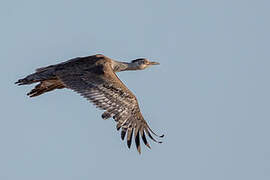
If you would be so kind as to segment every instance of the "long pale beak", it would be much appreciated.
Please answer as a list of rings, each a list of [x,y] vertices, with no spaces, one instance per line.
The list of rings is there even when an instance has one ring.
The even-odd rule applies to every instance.
[[[149,62],[149,65],[160,65],[160,63],[156,62]]]

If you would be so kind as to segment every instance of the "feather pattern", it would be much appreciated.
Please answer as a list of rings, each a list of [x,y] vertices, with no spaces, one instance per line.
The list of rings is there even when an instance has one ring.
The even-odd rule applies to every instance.
[[[152,137],[151,133],[156,135],[149,127],[141,114],[137,100],[135,96],[122,82],[115,73],[116,71],[120,71],[115,61],[102,55],[96,55],[92,56],[75,58],[65,62],[38,69],[36,73],[18,81],[19,85],[24,84],[29,84],[41,80],[48,80],[44,77],[48,77],[53,80],[59,84],[56,88],[61,88],[66,87],[78,93],[94,104],[97,107],[103,110],[102,118],[107,119],[112,117],[117,123],[116,128],[121,131],[121,139],[124,140],[126,135],[127,146],[130,148],[132,141],[133,131],[134,133],[135,143],[139,153],[141,153],[140,138],[141,138],[146,146],[150,148],[146,138],[145,133],[151,139],[156,142],[159,142]],[[122,64],[123,68],[126,64]]]

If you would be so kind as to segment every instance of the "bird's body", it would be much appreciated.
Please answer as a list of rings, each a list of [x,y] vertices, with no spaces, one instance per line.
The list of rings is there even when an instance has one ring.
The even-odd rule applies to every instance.
[[[156,135],[150,128],[141,114],[137,100],[135,96],[120,80],[115,73],[116,72],[128,70],[141,70],[151,65],[159,64],[157,63],[148,61],[147,59],[140,59],[134,60],[130,63],[120,62],[111,59],[105,56],[99,54],[91,56],[75,58],[62,63],[37,69],[36,72],[16,82],[17,84],[22,85],[30,84],[39,82],[39,84],[27,94],[31,97],[37,96],[49,91],[56,89],[68,88],[73,90],[86,98],[99,108],[106,111],[102,115],[103,119],[113,118],[117,123],[117,130],[122,129],[121,134],[123,141],[127,132],[127,141],[128,147],[130,147],[133,133],[135,137],[135,142],[139,153],[141,152],[140,143],[140,135],[146,146],[150,147],[146,139],[145,133],[153,140],[157,142],[152,136],[151,133]]]

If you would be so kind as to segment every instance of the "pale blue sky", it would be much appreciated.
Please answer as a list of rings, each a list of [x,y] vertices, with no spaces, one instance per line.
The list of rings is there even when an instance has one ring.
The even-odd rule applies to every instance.
[[[39,1],[35,0],[1,1],[0,12],[0,50],[1,80],[0,161],[0,180],[64,180],[113,179],[166,179],[170,177],[186,180],[255,180],[270,180],[270,110],[270,90],[269,79],[270,55],[269,51],[270,43],[270,0],[194,0],[176,1],[140,0],[132,1],[78,0],[74,1],[54,0]],[[26,96],[31,86],[18,87],[13,84],[17,79],[33,72],[35,68],[57,63],[74,57],[101,53],[117,60],[128,61],[142,56],[161,63],[161,65],[140,72],[123,72],[118,75],[137,96],[144,116],[154,130],[165,135],[163,144],[151,143],[152,149],[142,148],[142,155],[137,154],[134,145],[130,151],[121,139],[112,120],[103,121],[99,110],[78,95],[69,90],[59,90],[31,99]]]

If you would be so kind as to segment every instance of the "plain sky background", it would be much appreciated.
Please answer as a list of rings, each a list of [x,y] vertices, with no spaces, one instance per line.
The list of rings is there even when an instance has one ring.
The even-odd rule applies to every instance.
[[[48,180],[126,179],[133,180],[142,179],[225,180],[270,180],[270,175],[270,96],[269,73],[270,63],[270,0],[192,0],[176,1],[140,0],[132,1],[78,0],[74,1],[56,0],[2,0],[0,4],[0,50],[1,84],[0,103],[1,107],[0,130],[0,180]],[[144,57],[160,62],[160,66],[137,72],[120,72],[119,76],[138,98],[143,115],[153,129],[160,134],[165,133],[164,144],[151,143],[152,149],[142,148],[142,155],[137,154],[134,143],[130,151],[125,142],[121,141],[113,120],[103,121],[100,116],[102,112],[70,90],[59,90],[31,99],[25,95],[33,88],[29,86],[16,87],[13,82],[33,72],[36,68],[64,61],[74,57],[90,55],[100,53],[117,60],[128,61],[140,57]]]

